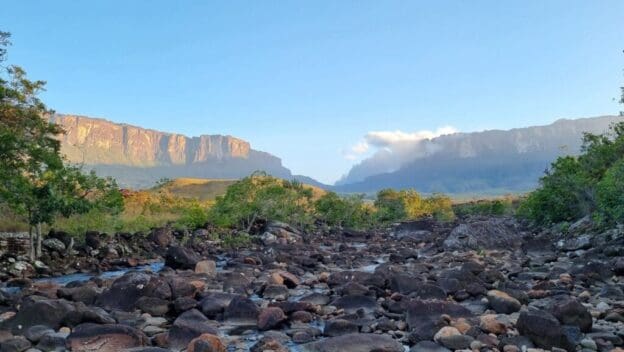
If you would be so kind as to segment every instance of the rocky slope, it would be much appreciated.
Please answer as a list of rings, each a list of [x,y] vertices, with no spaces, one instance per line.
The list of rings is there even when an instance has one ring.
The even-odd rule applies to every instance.
[[[257,170],[262,170],[274,176],[289,179],[294,177],[288,169],[283,166],[279,158],[268,153],[252,149],[249,142],[231,136],[215,135],[204,135],[197,137],[190,137],[147,129],[130,125],[114,123],[106,120],[80,116],[58,114],[50,117],[52,122],[62,125],[67,134],[61,136],[62,152],[67,155],[70,162],[85,164],[87,169],[95,169],[99,174],[116,178],[121,185],[126,187],[143,188],[151,186],[161,178],[195,177],[202,178],[240,178],[248,175]],[[312,180],[305,178],[308,183]]]
[[[209,239],[207,230],[197,230],[191,240],[166,229],[155,230],[148,237],[109,237],[91,234],[80,248],[94,258],[92,265],[121,254],[123,246],[134,248],[130,253],[150,252],[164,257],[165,267],[158,272],[134,270],[116,278],[100,277],[63,284],[14,279],[4,285],[22,287],[21,291],[0,295],[0,351],[23,351],[34,345],[37,350],[108,351],[218,351],[397,352],[500,351],[509,352],[549,350],[558,351],[621,351],[624,344],[624,294],[621,287],[624,273],[624,228],[595,233],[584,220],[569,227],[570,238],[550,229],[532,232],[509,218],[471,218],[452,223],[438,223],[428,220],[401,224],[389,231],[367,233],[320,228],[314,233],[301,233],[286,224],[268,223],[258,230],[255,245],[234,252]],[[63,258],[64,250],[59,246],[47,246],[49,258]],[[67,257],[68,268],[76,268]]]
[[[406,151],[399,165],[391,169],[387,162],[390,157],[383,151],[353,167],[349,174],[338,183],[337,190],[349,192],[368,192],[390,187],[397,188],[414,188],[423,192],[465,193],[466,192],[479,193],[507,191],[525,191],[533,188],[545,169],[560,155],[569,154],[573,155],[579,152],[584,132],[604,133],[613,122],[624,121],[624,117],[616,116],[599,117],[570,120],[562,119],[548,125],[514,129],[505,131],[497,130],[469,133],[458,133],[421,141],[405,147]]]

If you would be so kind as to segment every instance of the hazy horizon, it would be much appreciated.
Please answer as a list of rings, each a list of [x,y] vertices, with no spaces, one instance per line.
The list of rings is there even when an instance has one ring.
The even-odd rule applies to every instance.
[[[22,65],[32,78],[49,82],[42,99],[58,113],[86,115],[163,131],[188,135],[223,134],[245,139],[256,149],[276,154],[293,173],[310,176],[331,185],[356,163],[397,141],[417,140],[455,131],[465,132],[549,124],[558,119],[617,114],[619,108],[616,99],[622,78],[624,32],[619,23],[624,4],[618,0],[593,3],[578,1],[523,2],[515,4],[492,1],[444,3],[370,2],[191,3],[180,5],[162,1],[106,2],[35,1],[7,3],[1,16],[2,30],[13,33],[8,62]]]

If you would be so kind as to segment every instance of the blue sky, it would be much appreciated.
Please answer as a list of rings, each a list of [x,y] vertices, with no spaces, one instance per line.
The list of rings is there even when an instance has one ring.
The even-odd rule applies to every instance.
[[[624,1],[301,1],[42,1],[15,0],[4,2],[0,16],[0,29],[14,34],[8,60],[23,66],[31,77],[48,81],[44,100],[58,112],[88,115],[187,135],[230,134],[250,141],[254,148],[276,154],[292,171],[332,183],[360,159],[374,152],[374,146],[366,145],[364,137],[371,132],[421,136],[416,131],[434,131],[447,125],[461,131],[519,127],[549,123],[560,117],[594,116],[619,112],[615,99],[624,80]]]

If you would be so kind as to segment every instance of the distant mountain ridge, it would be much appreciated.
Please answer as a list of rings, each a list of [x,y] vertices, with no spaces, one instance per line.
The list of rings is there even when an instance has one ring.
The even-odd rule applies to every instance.
[[[468,133],[456,133],[418,142],[413,145],[413,158],[407,160],[396,170],[383,170],[387,165],[382,154],[366,159],[353,167],[350,171],[335,187],[338,192],[373,192],[383,188],[414,188],[422,192],[469,193],[489,193],[522,192],[534,188],[543,172],[558,156],[566,154],[576,155],[580,150],[583,132],[600,133],[605,132],[612,123],[624,120],[622,116],[602,116],[593,118],[570,119],[560,119],[549,125],[503,130],[496,130]]]
[[[292,175],[291,171],[282,165],[281,159],[269,153],[252,149],[249,142],[229,135],[205,135],[193,137],[147,129],[126,124],[116,123],[103,119],[83,116],[55,114],[49,117],[50,121],[63,127],[67,133],[60,136],[62,151],[70,162],[84,164],[87,169],[93,169],[101,175],[115,177],[123,187],[142,188],[150,187],[161,178],[191,177],[228,179],[245,177],[257,170],[262,170],[274,176],[287,179],[295,178],[311,184],[321,184],[307,177]]]

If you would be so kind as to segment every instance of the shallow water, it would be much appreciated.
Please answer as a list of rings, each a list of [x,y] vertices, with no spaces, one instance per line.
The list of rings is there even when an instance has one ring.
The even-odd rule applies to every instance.
[[[155,262],[148,265],[146,265],[131,267],[115,270],[105,271],[98,274],[96,273],[77,273],[53,277],[34,279],[33,282],[38,283],[53,283],[64,286],[71,282],[78,281],[82,282],[84,281],[88,281],[93,278],[110,279],[119,277],[130,271],[146,271],[159,272],[164,266],[164,262]],[[16,293],[20,291],[22,287],[0,287],[0,291],[7,293]]]

